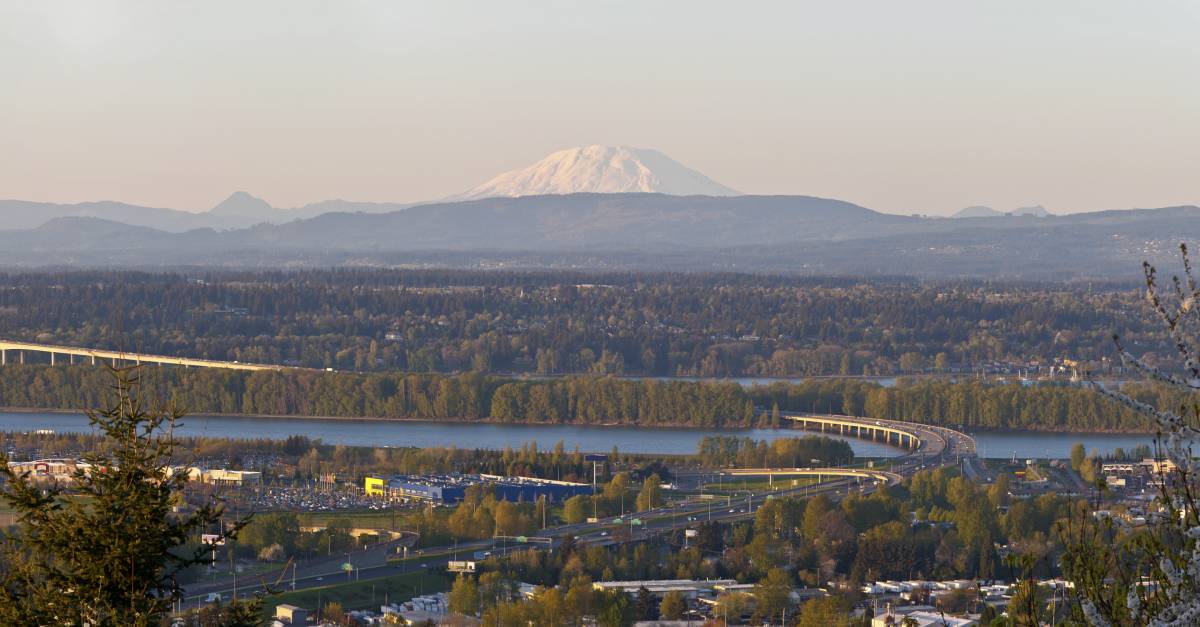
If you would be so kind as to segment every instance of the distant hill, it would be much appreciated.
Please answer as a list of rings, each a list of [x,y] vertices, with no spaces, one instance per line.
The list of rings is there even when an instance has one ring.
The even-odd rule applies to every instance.
[[[96,218],[168,231],[178,232],[209,226],[224,228],[249,225],[243,222],[218,220],[219,225],[214,225],[210,219],[202,214],[163,208],[146,207],[111,201],[88,202],[73,204],[46,203],[17,200],[0,200],[0,229],[32,229],[59,217],[83,217]]]
[[[675,195],[729,196],[740,195],[737,191],[718,183],[698,172],[685,166],[656,150],[618,146],[595,145],[558,151],[527,167],[504,173],[464,193],[452,197],[447,200],[465,200],[495,197],[513,197],[543,195],[562,195],[582,193],[655,193]]]
[[[964,208],[951,215],[952,218],[972,218],[995,217],[999,217],[1005,214],[990,207],[977,205]]]
[[[332,212],[305,219],[226,230],[202,228],[177,233],[96,218],[60,217],[35,228],[0,231],[0,264],[12,266],[64,265],[286,267],[345,265],[713,271],[761,271],[832,275],[907,275],[921,277],[988,277],[1018,279],[1138,278],[1141,262],[1167,263],[1181,242],[1200,242],[1200,206],[1115,210],[1036,218],[1031,216],[953,220],[884,214],[844,201],[803,196],[751,196],[719,197],[632,193],[528,196],[430,204],[384,213]]]
[[[108,201],[62,204],[0,199],[0,229],[32,229],[58,217],[89,217],[176,233],[202,228],[223,230],[243,228],[264,222],[277,223],[312,217],[333,211],[374,213],[397,211],[411,206],[415,203],[377,203],[330,200],[289,209],[275,208],[265,201],[239,190],[206,212],[193,212]]]
[[[660,194],[578,194],[505,198],[491,198],[464,202],[429,204],[385,214],[328,213],[312,219],[230,233],[224,240],[247,246],[270,245],[368,250],[453,250],[476,249],[503,250],[591,249],[602,248],[622,250],[654,246],[695,249],[717,246],[782,243],[813,238],[840,239],[883,233],[918,223],[914,218],[883,214],[847,202],[804,196],[679,197]]]
[[[957,212],[950,217],[955,218],[983,218],[1013,216],[1023,216],[1046,217],[1051,215],[1043,206],[1037,205],[1036,206],[1020,207],[1008,212],[1002,212],[986,206],[973,206],[967,207]]]
[[[275,208],[263,200],[243,191],[237,191],[208,211],[207,215],[213,217],[233,217],[252,222],[272,222],[281,220],[281,210]]]

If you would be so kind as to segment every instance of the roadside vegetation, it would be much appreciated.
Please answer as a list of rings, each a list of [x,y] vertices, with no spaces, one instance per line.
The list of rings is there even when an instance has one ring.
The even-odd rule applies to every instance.
[[[573,377],[543,380],[522,380],[478,374],[365,374],[310,371],[248,372],[171,368],[153,370],[156,391],[193,413],[260,414],[322,417],[389,418],[527,423],[706,427],[787,427],[782,411],[834,413],[970,428],[1069,431],[1149,431],[1153,427],[1146,417],[1087,387],[1069,384],[1024,385],[938,379],[901,380],[893,388],[857,379],[818,380],[743,388],[735,382],[635,380],[612,377]],[[105,371],[99,366],[9,365],[0,381],[0,407],[76,410],[97,405],[106,393]],[[1132,383],[1120,387],[1125,394],[1158,407],[1176,407],[1185,397],[1160,384]]]

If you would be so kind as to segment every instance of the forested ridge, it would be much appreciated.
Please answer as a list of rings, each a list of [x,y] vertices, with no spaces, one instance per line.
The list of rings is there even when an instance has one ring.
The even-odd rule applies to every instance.
[[[368,372],[478,372],[497,373],[734,376],[892,375],[897,374],[1046,369],[1068,359],[1095,373],[1112,369],[1110,335],[1118,333],[1152,360],[1170,349],[1154,331],[1141,292],[1128,285],[967,282],[931,282],[711,274],[480,272],[440,270],[316,270],[312,271],[156,273],[92,271],[0,274],[0,338],[193,357]]]
[[[193,414],[216,413],[582,424],[717,427],[777,426],[777,411],[837,413],[973,428],[1059,430],[1148,430],[1144,418],[1084,387],[1064,384],[1030,386],[926,379],[902,380],[893,388],[855,379],[834,379],[744,388],[731,382],[640,380],[603,376],[579,376],[534,380],[476,374],[336,373],[296,370],[254,372],[153,367],[142,371],[151,386]],[[105,367],[27,364],[5,366],[0,381],[0,406],[54,409],[75,409],[100,406],[110,379]],[[1157,386],[1125,385],[1125,391],[1160,407],[1176,407],[1185,401]]]

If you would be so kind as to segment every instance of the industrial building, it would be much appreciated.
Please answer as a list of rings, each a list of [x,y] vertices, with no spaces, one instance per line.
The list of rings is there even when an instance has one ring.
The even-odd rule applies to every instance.
[[[365,495],[400,501],[420,501],[446,505],[458,503],[464,498],[467,488],[476,485],[490,485],[497,499],[513,502],[533,502],[545,497],[550,502],[560,502],[577,495],[590,495],[594,491],[591,485],[578,483],[522,477],[509,477],[483,474],[479,475],[463,475],[456,474],[429,476],[397,476],[390,479],[367,477],[364,482]]]
[[[693,600],[703,597],[716,598],[719,588],[738,584],[735,580],[724,579],[708,580],[682,580],[619,581],[608,581],[594,582],[593,587],[597,590],[606,591],[615,590],[630,594],[637,594],[643,587],[656,597],[661,598],[670,592],[682,593],[685,598]]]

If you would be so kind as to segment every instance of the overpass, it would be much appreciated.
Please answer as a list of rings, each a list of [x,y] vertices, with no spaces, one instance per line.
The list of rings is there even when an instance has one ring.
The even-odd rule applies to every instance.
[[[163,365],[177,365],[187,367],[213,368],[256,371],[261,370],[283,370],[282,366],[201,359],[165,356],[87,348],[61,346],[0,340],[0,365],[8,365],[10,356],[9,352],[15,352],[16,363],[25,363],[25,352],[49,354],[50,364],[55,366],[58,356],[66,356],[69,363],[75,363],[78,356],[83,361],[95,365],[98,359],[111,362],[113,366],[132,363],[136,364],[149,363]]]
[[[775,477],[817,477],[818,483],[822,482],[824,477],[832,477],[855,478],[880,482],[890,485],[897,485],[903,481],[903,476],[897,473],[867,469],[845,468],[752,468],[748,469],[733,469],[723,470],[719,474],[732,477],[768,477],[772,484]]]

